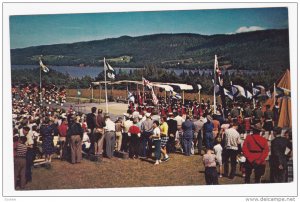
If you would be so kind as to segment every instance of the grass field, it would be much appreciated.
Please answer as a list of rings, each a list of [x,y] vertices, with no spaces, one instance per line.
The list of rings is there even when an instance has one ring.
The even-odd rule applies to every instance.
[[[102,162],[94,162],[84,159],[80,164],[71,164],[65,161],[61,161],[57,159],[53,159],[51,169],[47,169],[42,167],[33,168],[33,180],[25,186],[27,190],[39,190],[62,189],[101,188],[139,187],[164,186],[204,185],[205,185],[204,170],[202,159],[199,155],[195,155],[188,157],[178,153],[174,154],[170,154],[170,160],[157,166],[153,165],[154,161],[151,159],[143,160],[139,159],[133,160],[131,159],[125,160],[117,158],[111,159],[104,158]],[[224,177],[219,179],[219,184],[243,184],[243,179],[239,170],[237,168],[237,176],[232,180]],[[267,171],[264,179],[269,179]]]

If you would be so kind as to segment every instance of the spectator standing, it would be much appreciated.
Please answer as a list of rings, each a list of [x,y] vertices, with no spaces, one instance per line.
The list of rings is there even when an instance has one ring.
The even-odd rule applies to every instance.
[[[155,147],[155,164],[153,165],[159,165],[157,164],[161,163],[161,159],[160,161],[161,155],[161,141],[160,134],[159,123],[157,120],[153,122],[153,133],[150,137],[150,140],[151,138]]]
[[[217,185],[218,183],[218,176],[216,168],[216,156],[211,149],[207,149],[207,151],[205,155],[204,153],[203,159],[203,163],[205,167],[205,180],[207,185]]]
[[[224,175],[227,176],[228,176],[229,172],[229,160],[230,158],[231,168],[231,173],[230,171],[229,179],[233,179],[235,176],[236,171],[236,167],[237,161],[236,161],[238,153],[239,148],[241,143],[240,136],[240,135],[237,131],[238,125],[237,121],[234,121],[233,126],[225,131],[225,139],[224,158]]]
[[[142,150],[141,155],[144,159],[147,155],[149,157],[151,156],[151,152],[152,148],[151,147],[152,145],[149,137],[150,137],[153,132],[153,121],[151,119],[151,114],[149,113],[147,113],[145,114],[146,120],[142,122],[141,127],[141,133]]]
[[[189,116],[187,114],[185,122],[184,121],[182,125],[183,133],[183,138],[184,152],[186,156],[190,156],[191,155],[192,143],[193,140],[195,127],[192,121],[191,121]]]
[[[26,182],[26,175],[25,177],[26,171],[26,159],[27,147],[25,144],[25,143],[27,140],[26,136],[21,136],[17,146],[16,152],[16,156],[14,160],[14,171],[15,183],[15,187],[17,187],[17,183],[19,178],[20,180],[20,188],[23,189],[25,188]]]
[[[246,176],[245,177],[245,183],[250,183],[250,177],[252,173],[252,170],[254,170],[255,176],[255,183],[260,183],[261,181],[261,177],[264,173],[265,171],[266,161],[265,161],[267,157],[269,152],[269,148],[267,140],[263,137],[261,137],[260,132],[263,132],[264,130],[262,127],[261,123],[257,123],[257,124],[251,126],[253,131],[253,135],[248,135],[245,140],[242,147],[243,153],[246,158],[245,167]]]
[[[111,120],[109,115],[105,115],[105,128],[104,126],[105,132],[106,152],[106,156],[109,158],[113,158],[113,154],[115,145],[115,127],[116,129],[115,123]]]
[[[79,122],[81,117],[73,115],[72,118],[74,120],[71,126],[68,131],[68,135],[70,140],[71,150],[71,164],[80,163],[82,159],[82,146],[83,130]]]

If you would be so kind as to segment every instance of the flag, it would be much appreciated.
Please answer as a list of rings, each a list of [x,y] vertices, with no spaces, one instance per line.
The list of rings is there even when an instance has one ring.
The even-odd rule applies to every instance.
[[[291,91],[288,89],[280,87],[276,87],[275,91],[276,89],[276,95],[275,93],[276,97],[283,97],[283,96],[287,97],[291,97]]]
[[[154,105],[157,105],[158,104],[158,100],[154,92],[153,87],[152,89],[152,96]]]
[[[201,90],[202,88],[203,87],[199,84],[197,84],[198,90]]]
[[[221,69],[219,67],[218,62],[217,55],[215,55],[215,59],[214,66],[215,76],[217,81],[216,84],[220,84],[218,85],[223,86],[223,81]]]
[[[149,89],[152,89],[152,83],[151,85],[150,81],[146,80],[143,76],[142,79],[143,85],[147,86]]]
[[[246,91],[242,86],[238,85],[232,85],[232,95],[235,97],[244,96],[242,97],[247,97],[246,92]]]
[[[253,90],[253,97],[257,97],[266,96],[266,91],[264,87],[265,86],[259,85],[255,85],[257,86],[254,86],[252,90]]]
[[[108,64],[109,63],[105,61],[105,57],[104,60],[104,68],[106,72],[108,78],[113,79],[115,79],[115,70]]]
[[[132,93],[128,91],[128,97],[127,98],[128,100],[133,102],[134,104],[135,99]]]
[[[182,99],[181,95],[174,91],[170,91],[171,97],[174,99]]]
[[[41,70],[45,72],[46,73],[50,72],[49,71],[49,68],[43,64],[42,59],[41,61],[41,57],[39,61],[39,62]]]
[[[266,94],[270,99],[272,97],[271,92],[269,89],[266,93]]]
[[[230,91],[224,88],[224,92],[225,96],[229,97],[232,101],[233,100],[233,96]]]
[[[247,100],[248,99],[252,99],[252,93],[251,93],[247,90],[245,95],[246,95]]]

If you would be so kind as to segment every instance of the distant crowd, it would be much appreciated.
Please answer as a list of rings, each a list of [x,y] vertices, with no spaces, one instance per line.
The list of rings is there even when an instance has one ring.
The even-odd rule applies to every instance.
[[[31,169],[35,160],[39,158],[44,160],[46,164],[50,164],[54,153],[62,160],[67,160],[73,164],[80,163],[83,155],[92,155],[100,159],[105,158],[111,159],[128,154],[131,159],[153,159],[153,164],[157,166],[162,163],[172,160],[170,153],[181,153],[186,156],[197,155],[201,156],[205,169],[205,179],[207,184],[218,184],[218,178],[225,177],[232,179],[237,176],[237,165],[241,165],[239,173],[245,178],[245,183],[250,183],[251,175],[254,170],[255,183],[260,183],[266,167],[266,159],[270,164],[270,182],[286,182],[292,180],[292,136],[291,130],[277,127],[279,108],[277,102],[273,109],[266,105],[266,111],[262,112],[261,105],[257,104],[255,108],[249,103],[235,103],[224,112],[220,104],[215,111],[209,101],[199,103],[195,101],[184,104],[176,99],[165,102],[163,98],[159,98],[159,105],[155,106],[150,103],[139,103],[128,102],[128,111],[116,119],[93,106],[90,113],[86,114],[77,112],[71,107],[65,111],[59,106],[65,102],[65,93],[63,89],[59,89],[54,86],[43,88],[42,92],[43,102],[41,102],[38,86],[29,85],[24,88],[13,86],[13,128],[15,175],[15,187],[25,188],[26,183],[32,181]],[[49,107],[49,102],[57,104],[57,107]]]

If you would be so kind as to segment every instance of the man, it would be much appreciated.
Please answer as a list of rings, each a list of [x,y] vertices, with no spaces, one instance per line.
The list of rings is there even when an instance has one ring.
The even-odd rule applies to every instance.
[[[96,127],[93,132],[94,140],[95,155],[100,156],[102,155],[103,151],[104,136],[105,136],[104,132],[104,128],[106,125],[105,119],[104,118],[102,114],[102,109],[98,109],[98,114],[96,118]]]
[[[182,125],[183,133],[183,138],[184,152],[186,156],[190,156],[191,155],[192,143],[193,140],[195,127],[193,123],[190,119],[189,115],[187,115],[186,118],[185,123],[184,121]]]
[[[253,112],[253,123],[254,125],[260,122],[261,122],[261,120],[263,116],[263,112],[262,112],[260,107],[258,104]]]
[[[270,140],[271,140],[272,136],[274,123],[273,122],[273,113],[270,109],[270,105],[266,105],[266,111],[264,113],[264,127],[265,131],[268,131],[268,135],[267,139]]]
[[[167,152],[170,153],[174,153],[176,151],[175,144],[175,137],[177,130],[177,122],[178,121],[174,120],[174,115],[171,111],[169,114],[169,120],[167,120],[168,128],[168,132],[169,140],[167,144]]]
[[[26,159],[27,147],[25,144],[25,143],[27,140],[26,136],[22,136],[21,135],[20,140],[18,144],[17,143],[16,156],[14,160],[14,171],[15,183],[15,187],[17,187],[18,177],[20,180],[20,188],[23,189],[25,188],[26,180],[25,171],[26,173]]]
[[[281,183],[286,182],[285,177],[286,177],[287,165],[288,160],[285,154],[286,148],[287,148],[292,151],[291,145],[288,139],[284,137],[281,136],[282,128],[278,127],[274,127],[274,134],[275,138],[271,142],[271,146],[270,167],[270,181],[276,183]]]
[[[32,180],[32,176],[31,167],[33,166],[33,162],[35,157],[35,152],[33,148],[34,142],[34,138],[32,132],[28,126],[26,126],[22,128],[23,135],[26,136],[27,140],[25,144],[27,146],[26,161],[26,180],[27,182],[31,182]]]
[[[74,121],[68,131],[68,138],[70,139],[71,151],[71,164],[80,163],[82,159],[82,146],[83,130],[79,122],[80,120],[80,116],[77,116],[73,115],[72,118]]]
[[[239,112],[237,104],[235,103],[230,113],[231,116],[233,120],[237,120],[238,116],[239,116]]]
[[[122,140],[121,151],[128,152],[128,146],[130,139],[129,141],[128,132],[129,128],[133,125],[133,122],[130,120],[129,115],[130,114],[126,113],[124,115],[125,120],[123,120],[122,125],[123,131],[122,136]]]
[[[235,176],[236,171],[236,167],[237,161],[236,163],[236,158],[238,154],[239,147],[241,143],[240,139],[240,135],[237,131],[238,127],[238,125],[237,121],[234,121],[232,127],[226,130],[225,131],[225,139],[224,158],[224,175],[227,176],[228,176],[229,170],[229,160],[230,158],[231,166],[231,171],[229,177],[229,179],[233,179]]]
[[[94,153],[95,155],[95,144],[94,146],[95,142],[94,135],[94,130],[96,127],[96,113],[97,109],[96,107],[92,107],[91,109],[91,113],[87,114],[87,125],[89,130],[90,128],[89,136],[89,140],[90,138],[91,144],[90,153]]]
[[[129,155],[129,157],[133,159],[137,159],[139,154],[139,142],[140,132],[141,132],[139,127],[138,126],[138,119],[137,117],[133,119],[133,125],[129,128],[128,133],[128,135],[130,135]]]
[[[68,123],[66,118],[62,118],[62,122],[61,125],[58,126],[59,137],[60,145],[60,157],[62,161],[64,158],[64,149],[66,144],[66,140],[68,127]]]
[[[141,127],[141,132],[142,132],[141,136],[142,148],[141,157],[144,158],[147,156],[150,157],[151,155],[151,141],[149,137],[153,132],[153,121],[151,119],[151,114],[149,113],[147,113],[145,114],[146,120],[142,122]]]
[[[203,134],[203,127],[205,122],[203,117],[201,116],[199,116],[194,122],[194,126],[195,130],[194,132],[194,136],[196,140],[198,149],[198,154],[201,155],[202,148]]]
[[[105,128],[104,126],[105,132],[106,152],[106,156],[111,159],[112,157],[113,159],[113,155],[115,144],[115,123],[111,120],[109,115],[107,113],[105,116]]]
[[[245,183],[250,183],[250,178],[252,171],[253,170],[254,170],[255,176],[255,183],[260,183],[261,181],[261,177],[264,173],[265,171],[266,161],[265,161],[268,155],[269,151],[268,143],[266,139],[265,138],[260,136],[260,132],[263,132],[264,130],[262,127],[261,123],[257,123],[257,124],[251,126],[253,133],[252,135],[248,135],[245,140],[243,144],[242,150],[245,157],[246,157],[245,168]]]
[[[211,116],[209,115],[205,118],[207,118],[207,120],[203,127],[205,132],[205,137],[206,149],[213,149],[213,142],[214,140],[213,135],[212,131],[213,132],[214,125],[213,125]]]

